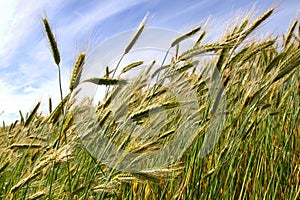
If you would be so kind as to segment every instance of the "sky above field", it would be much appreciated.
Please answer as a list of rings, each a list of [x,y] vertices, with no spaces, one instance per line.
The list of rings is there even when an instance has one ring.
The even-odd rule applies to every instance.
[[[73,65],[79,52],[84,51],[88,52],[99,44],[112,36],[127,30],[131,30],[137,27],[147,12],[149,12],[148,26],[170,29],[183,33],[198,25],[203,25],[208,20],[207,27],[211,33],[208,39],[214,39],[221,35],[223,28],[228,27],[228,19],[233,18],[237,19],[246,15],[249,11],[253,10],[256,17],[272,6],[276,6],[276,12],[265,24],[262,32],[263,36],[274,34],[282,34],[293,20],[300,17],[300,0],[284,0],[280,1],[264,0],[259,1],[243,0],[128,0],[92,0],[88,1],[84,0],[45,0],[41,1],[33,0],[0,0],[0,110],[0,122],[10,123],[19,118],[19,109],[25,114],[32,109],[38,101],[42,101],[41,111],[47,114],[48,100],[51,96],[55,106],[59,101],[59,91],[57,73],[57,68],[54,64],[46,37],[43,31],[42,17],[46,15],[57,38],[62,60],[61,64],[64,95],[68,90],[69,80]]]

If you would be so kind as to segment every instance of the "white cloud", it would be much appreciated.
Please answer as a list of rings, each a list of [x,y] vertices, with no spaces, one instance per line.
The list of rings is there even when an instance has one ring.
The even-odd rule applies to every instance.
[[[25,107],[27,109],[33,106],[33,102],[37,102],[38,100],[37,98],[30,95],[24,95],[16,96],[14,93],[14,88],[1,81],[0,82],[0,95],[1,97],[0,112],[4,111],[2,115],[0,115],[0,120],[9,123],[13,121],[13,118],[16,118],[17,115],[19,110],[24,110]]]
[[[51,97],[54,103],[54,107],[60,100],[58,81],[56,77],[41,83],[38,88],[34,88],[30,86],[26,86],[22,88],[22,92],[16,90],[16,88],[11,85],[7,84],[0,80],[0,113],[4,111],[2,115],[0,115],[0,121],[5,121],[6,123],[10,123],[17,119],[19,114],[18,114],[20,109],[24,114],[28,112],[35,106],[38,101],[42,102],[40,110],[39,108],[40,113],[41,111],[45,114],[48,113],[48,98]],[[67,85],[68,80],[63,80],[63,85]],[[67,92],[67,87],[64,87],[64,96]]]

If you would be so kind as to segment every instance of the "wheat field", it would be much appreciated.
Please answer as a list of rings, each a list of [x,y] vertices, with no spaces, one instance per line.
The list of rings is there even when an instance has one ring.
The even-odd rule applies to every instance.
[[[255,31],[259,32],[266,19],[271,20],[275,8],[271,8],[256,19],[248,18],[225,31],[221,39],[207,43],[203,38],[209,33],[201,27],[197,27],[173,41],[169,48],[179,48],[183,41],[193,36],[198,38],[190,49],[175,55],[170,62],[160,67],[158,71],[152,71],[153,64],[147,65],[129,89],[128,82],[122,75],[142,66],[144,61],[134,62],[122,69],[117,77],[116,70],[107,68],[105,76],[83,80],[82,73],[88,53],[82,52],[78,57],[73,70],[68,94],[63,95],[60,89],[61,102],[53,109],[49,98],[49,114],[41,114],[39,110],[40,102],[25,116],[20,111],[20,119],[9,125],[4,124],[0,129],[0,199],[146,199],[287,199],[296,200],[300,198],[300,138],[299,133],[300,89],[300,24],[296,19],[284,35],[265,38],[251,37]],[[162,166],[155,164],[163,161],[151,158],[152,153],[163,147],[174,138],[179,137],[180,129],[190,129],[193,123],[193,136],[188,147],[176,150],[170,149],[179,155],[177,160],[173,160]],[[87,107],[89,100],[84,100],[78,104],[75,103],[77,90],[82,82],[107,87],[105,99],[95,106]],[[185,116],[181,107],[192,103],[176,99],[168,87],[175,85],[179,93],[188,97],[186,85],[192,86],[197,102],[196,110],[188,110],[189,117]],[[202,144],[208,140],[213,139],[206,136],[210,129],[210,122],[217,116],[223,116],[219,137],[212,149],[203,149]],[[59,50],[46,17],[43,21],[53,56],[54,62],[58,67],[59,79],[61,84],[60,63]],[[124,56],[129,52],[144,31],[145,23],[143,20],[124,52]],[[166,114],[159,130],[154,128],[163,110]],[[159,75],[155,85],[147,84],[145,79]],[[140,125],[120,128],[128,119]],[[117,150],[109,151],[112,143],[118,146]],[[134,153],[141,161],[130,157]],[[108,154],[118,159],[110,161]],[[100,144],[97,149],[93,146],[95,142]],[[200,61],[205,56],[205,62]],[[180,81],[183,76],[185,81]],[[163,83],[168,78],[169,82]]]

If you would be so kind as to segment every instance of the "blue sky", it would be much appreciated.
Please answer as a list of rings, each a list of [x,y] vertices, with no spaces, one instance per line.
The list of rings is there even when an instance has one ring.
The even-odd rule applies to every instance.
[[[148,26],[171,29],[183,33],[198,25],[202,25],[209,19],[207,27],[210,32],[209,38],[213,39],[221,35],[221,31],[226,27],[230,18],[241,18],[255,8],[253,14],[258,15],[274,5],[277,9],[275,14],[270,18],[261,30],[264,35],[271,34],[281,34],[286,30],[293,19],[299,18],[300,12],[300,0],[284,0],[280,1],[264,0],[259,1],[243,0],[128,0],[87,0],[45,0],[41,1],[33,0],[0,0],[0,88],[0,121],[11,122],[19,117],[19,110],[25,113],[31,110],[38,101],[42,101],[42,111],[47,114],[48,98],[52,98],[55,105],[59,100],[59,92],[57,76],[57,69],[52,59],[50,50],[43,29],[41,18],[46,14],[57,38],[62,60],[61,66],[62,70],[64,95],[68,90],[69,79],[73,65],[79,52],[84,51],[88,52],[100,43],[114,35],[137,27],[145,14],[149,12]]]

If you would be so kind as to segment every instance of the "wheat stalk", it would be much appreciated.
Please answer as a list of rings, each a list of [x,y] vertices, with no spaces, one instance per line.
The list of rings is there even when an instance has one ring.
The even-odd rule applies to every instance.
[[[38,176],[41,172],[35,172],[37,173],[33,173],[28,176],[27,177],[22,179],[15,185],[10,189],[10,194],[13,194],[14,193],[22,187],[27,184],[32,180]]]

